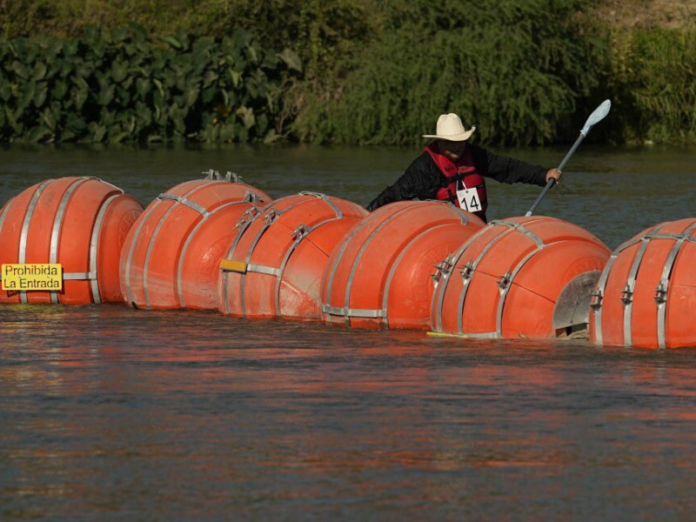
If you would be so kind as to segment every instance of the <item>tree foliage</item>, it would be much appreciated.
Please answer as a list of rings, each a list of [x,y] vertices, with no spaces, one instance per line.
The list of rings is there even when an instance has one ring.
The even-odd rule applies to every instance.
[[[614,11],[618,0],[442,0],[437,4],[424,0],[227,0],[0,0],[0,25],[7,40],[1,45],[29,49],[79,46],[77,55],[57,54],[57,59],[91,63],[88,97],[77,114],[90,130],[56,132],[47,127],[53,113],[59,128],[67,128],[67,119],[76,106],[54,98],[53,77],[30,83],[15,71],[15,59],[33,71],[39,58],[0,57],[2,92],[24,92],[4,100],[13,110],[0,112],[0,139],[85,139],[94,138],[227,140],[264,139],[279,135],[297,141],[356,144],[421,144],[420,135],[432,131],[438,114],[457,111],[469,125],[477,125],[475,138],[489,144],[539,144],[572,140],[589,113],[605,98],[613,99],[612,115],[590,138],[594,140],[693,141],[696,137],[696,95],[693,79],[696,68],[696,30],[688,20],[669,27],[618,25],[597,14]],[[207,63],[202,70],[219,76],[203,89],[200,78],[184,86],[178,81],[162,79],[164,105],[159,106],[153,90],[143,98],[137,90],[137,81],[197,69],[199,59]],[[219,61],[234,53],[230,46],[241,32],[249,35],[248,45],[262,55],[261,62],[248,61],[240,82],[220,71]],[[85,30],[94,23],[113,36],[131,19],[144,27],[130,44],[99,42],[106,50],[101,58],[88,48]],[[106,81],[114,76],[113,60],[129,62],[126,84],[115,82],[113,99],[105,107],[98,103]],[[199,54],[171,45],[173,33],[207,50]],[[194,104],[182,107],[181,101],[194,85],[200,92]],[[71,100],[85,89],[71,79],[67,91]],[[38,88],[41,110],[29,103],[27,93]],[[144,107],[152,113],[158,106],[159,116],[139,121]],[[146,46],[133,54],[123,53],[124,45]],[[40,117],[52,103],[61,108]]]
[[[242,142],[274,139],[283,132],[279,124],[282,101],[280,97],[286,77],[302,68],[299,58],[289,50],[279,53],[263,49],[249,33],[237,29],[219,41],[207,36],[193,37],[183,31],[166,37],[160,42],[152,41],[141,27],[133,25],[111,31],[90,26],[81,39],[17,38],[0,42],[0,141],[52,142],[75,141],[85,142],[170,141]]]
[[[432,130],[438,115],[447,112],[458,112],[468,124],[477,125],[479,139],[513,144],[546,143],[566,134],[578,105],[583,104],[600,81],[597,61],[602,59],[602,44],[597,35],[589,33],[587,24],[583,24],[582,11],[586,4],[583,0],[502,0],[491,2],[444,0],[437,9],[432,9],[430,2],[389,0],[383,10],[389,14],[383,23],[389,29],[363,49],[358,58],[350,56],[351,66],[339,92],[315,92],[311,103],[297,121],[297,130],[304,139],[353,143],[411,143],[426,130]]]

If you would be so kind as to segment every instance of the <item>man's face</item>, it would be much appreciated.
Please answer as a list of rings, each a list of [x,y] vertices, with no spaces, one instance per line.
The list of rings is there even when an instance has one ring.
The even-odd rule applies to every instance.
[[[441,152],[452,161],[455,161],[460,158],[464,151],[466,146],[466,141],[460,141],[438,140],[437,144]]]

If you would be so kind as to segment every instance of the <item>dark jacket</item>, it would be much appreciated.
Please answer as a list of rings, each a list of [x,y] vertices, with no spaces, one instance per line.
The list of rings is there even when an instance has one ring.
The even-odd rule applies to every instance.
[[[400,178],[392,185],[388,187],[381,193],[368,205],[367,209],[371,211],[392,202],[417,199],[421,200],[436,199],[436,194],[439,189],[448,185],[450,181],[440,170],[427,152],[423,152],[419,157],[415,159]],[[504,183],[525,183],[545,186],[546,182],[545,177],[548,169],[510,158],[492,153],[476,145],[469,144],[472,154],[474,165],[479,173],[483,176]]]

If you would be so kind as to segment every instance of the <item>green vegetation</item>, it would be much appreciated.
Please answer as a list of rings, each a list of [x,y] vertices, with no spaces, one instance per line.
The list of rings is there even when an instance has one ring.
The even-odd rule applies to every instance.
[[[143,141],[152,140],[251,141],[281,138],[302,141],[357,144],[421,144],[420,135],[431,130],[439,113],[453,111],[478,128],[475,138],[486,143],[535,144],[572,140],[588,114],[606,97],[615,101],[611,119],[591,139],[622,141],[696,141],[696,33],[685,14],[683,23],[676,24],[678,11],[671,13],[669,28],[649,21],[620,25],[600,8],[622,13],[640,12],[645,20],[651,0],[447,0],[435,4],[425,0],[269,0],[261,3],[250,0],[0,0],[0,24],[5,38],[0,47],[0,140],[34,140]],[[91,24],[110,29],[95,30]]]
[[[0,101],[0,139],[6,141],[53,142],[74,141],[98,143],[103,142],[139,141],[143,142],[195,140],[210,142],[225,141],[273,140],[277,135],[280,111],[279,96],[291,68],[301,70],[298,58],[290,50],[280,54],[263,50],[248,33],[237,29],[218,42],[209,37],[191,38],[185,33],[166,37],[162,46],[154,45],[140,26],[130,26],[112,31],[88,27],[82,39],[16,39],[0,42]]]
[[[382,37],[369,42],[342,81],[342,96],[333,96],[337,89],[315,95],[298,118],[296,126],[301,138],[349,143],[411,143],[427,130],[434,130],[434,123],[441,112],[460,112],[469,124],[478,125],[477,138],[506,143],[542,143],[552,141],[565,133],[577,108],[585,104],[600,80],[598,70],[586,67],[601,58],[602,46],[594,35],[580,32],[587,25],[579,14],[586,3],[582,0],[533,0],[496,2],[496,9],[478,1],[443,0],[435,11],[428,0],[411,0],[406,8],[400,0],[387,0],[383,25],[391,28]]]
[[[696,53],[696,26],[678,30],[656,28],[649,30],[622,31],[614,34],[611,83],[615,93],[615,98],[621,100],[622,106],[621,114],[623,135],[619,136],[619,140],[666,142],[671,141],[692,142],[696,141]]]

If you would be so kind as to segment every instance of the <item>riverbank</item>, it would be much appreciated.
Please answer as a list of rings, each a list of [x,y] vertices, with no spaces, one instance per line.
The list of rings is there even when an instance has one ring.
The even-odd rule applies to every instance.
[[[278,140],[359,145],[414,145],[442,111],[457,111],[478,128],[476,139],[490,145],[520,145],[562,143],[572,140],[586,117],[602,99],[611,98],[615,105],[610,119],[590,136],[591,141],[619,143],[692,143],[696,141],[696,52],[695,9],[686,1],[638,0],[604,0],[598,4],[582,0],[504,0],[494,9],[474,2],[454,3],[436,11],[425,1],[390,0],[376,7],[363,0],[337,0],[309,3],[280,0],[269,6],[237,1],[222,4],[206,0],[178,3],[125,1],[118,11],[106,1],[80,2],[73,0],[4,3],[0,19],[6,52],[0,52],[0,93],[7,108],[0,117],[0,141],[132,141],[265,142]],[[41,64],[46,55],[38,40],[62,49],[52,58],[69,63],[79,61],[90,74],[63,73],[61,81],[44,78]],[[240,32],[249,36],[235,51],[244,59],[244,67],[228,63]],[[246,56],[246,46],[273,62]],[[141,28],[117,29],[130,20],[139,23]],[[34,88],[17,70],[24,68],[34,81]],[[66,94],[82,102],[75,105],[63,103]],[[15,50],[22,45],[36,50],[22,53]],[[22,36],[32,36],[24,44],[14,45]],[[129,51],[123,34],[132,39]],[[77,111],[78,121],[67,122]]]

